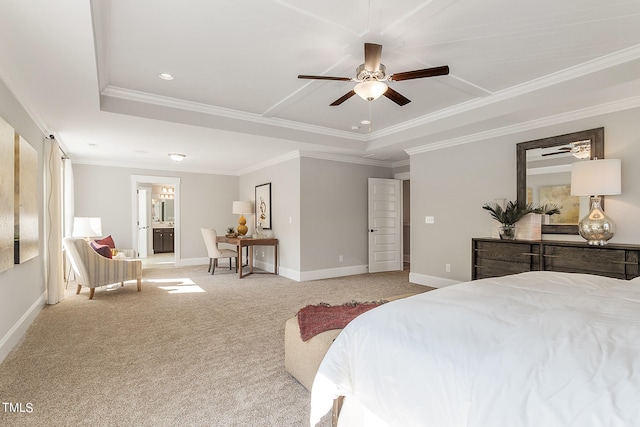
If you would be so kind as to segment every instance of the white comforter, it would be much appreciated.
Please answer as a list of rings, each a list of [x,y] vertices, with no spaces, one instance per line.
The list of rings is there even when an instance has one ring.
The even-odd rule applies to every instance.
[[[311,426],[330,410],[334,398],[343,395],[353,399],[391,426],[476,427],[509,426],[640,426],[640,280],[626,281],[582,274],[533,272],[460,284],[385,304],[356,318],[340,334],[323,360],[313,385],[311,407]]]

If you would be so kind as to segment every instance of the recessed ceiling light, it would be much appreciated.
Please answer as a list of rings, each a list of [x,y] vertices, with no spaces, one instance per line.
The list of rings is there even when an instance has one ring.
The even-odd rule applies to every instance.
[[[363,125],[368,125],[372,123],[368,120],[362,120],[360,123]]]
[[[169,156],[173,161],[178,162],[182,161],[186,156],[186,155],[178,153],[170,153]]]
[[[171,74],[167,73],[161,73],[157,76],[161,79],[166,80],[173,80],[174,78],[175,77]]]

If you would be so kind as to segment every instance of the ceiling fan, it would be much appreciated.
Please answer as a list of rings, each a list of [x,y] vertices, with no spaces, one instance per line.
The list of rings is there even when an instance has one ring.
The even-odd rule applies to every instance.
[[[569,144],[568,146],[560,147],[555,151],[541,154],[542,157],[555,155],[567,153],[571,154],[577,158],[582,159],[589,158],[591,149],[591,140],[585,140],[583,141],[577,141]]]
[[[348,99],[357,94],[365,100],[372,101],[383,95],[391,100],[400,106],[404,106],[411,101],[387,85],[384,81],[398,81],[438,76],[449,74],[449,66],[443,66],[398,73],[387,75],[385,65],[381,64],[381,57],[382,45],[369,43],[364,43],[364,62],[356,69],[356,78],[306,75],[298,75],[299,79],[333,80],[338,81],[349,81],[358,82],[352,90],[329,105],[334,106],[338,106]]]

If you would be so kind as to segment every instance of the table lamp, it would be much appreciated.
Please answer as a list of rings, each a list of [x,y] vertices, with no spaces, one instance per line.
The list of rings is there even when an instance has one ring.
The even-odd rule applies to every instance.
[[[237,228],[238,235],[243,236],[248,232],[248,228],[246,225],[246,220],[243,214],[250,214],[252,211],[252,206],[251,202],[247,201],[233,201],[232,213],[240,215],[239,220],[239,224]]]
[[[102,233],[101,218],[97,217],[74,217],[74,222],[72,236],[79,238],[83,238],[88,241],[92,238],[97,237],[101,237]]]
[[[601,203],[601,196],[621,194],[621,159],[596,159],[588,161],[576,162],[572,164],[571,175],[571,195],[578,196],[590,196],[590,211],[579,223],[579,234],[585,239],[589,245],[604,245],[615,233],[616,229],[615,222],[604,213]]]

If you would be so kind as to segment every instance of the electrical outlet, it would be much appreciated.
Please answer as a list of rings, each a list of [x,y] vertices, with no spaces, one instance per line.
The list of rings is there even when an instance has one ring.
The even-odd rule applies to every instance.
[[[265,253],[263,250],[261,253],[262,258],[264,258],[265,254]]]
[[[339,262],[343,262],[343,255],[339,255]]]
[[[451,272],[451,264],[446,264],[445,267],[445,271],[447,272]]]

